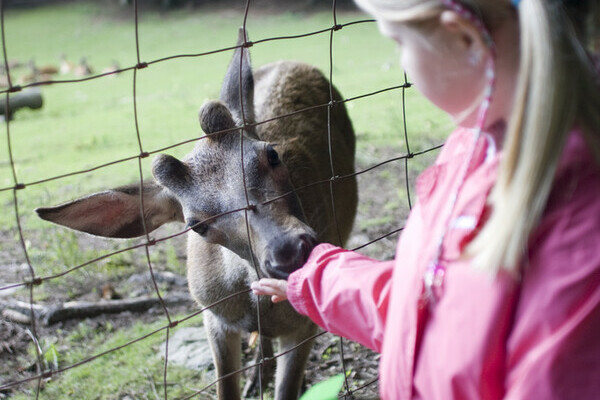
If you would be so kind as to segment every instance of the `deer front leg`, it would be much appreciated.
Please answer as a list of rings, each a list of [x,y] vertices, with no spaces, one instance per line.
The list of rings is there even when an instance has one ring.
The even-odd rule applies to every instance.
[[[314,340],[310,340],[297,347],[298,344],[307,338],[313,336],[316,332],[316,325],[309,323],[305,329],[288,336],[281,336],[279,339],[279,353],[286,353],[277,358],[275,393],[275,400],[297,399],[299,397],[306,366],[307,361],[313,344]]]
[[[240,386],[239,373],[234,373],[241,369],[241,337],[240,332],[226,328],[212,313],[208,312],[204,317],[204,322],[207,332],[213,356],[213,361],[215,365],[217,378],[217,398],[220,400],[235,400],[240,399]]]
[[[273,378],[275,370],[275,360],[270,360],[266,361],[262,360],[262,356],[271,359],[273,356],[273,348],[271,339],[262,336],[261,339],[262,353],[259,347],[256,348],[253,360],[254,365],[262,361],[264,362],[258,367],[250,369],[247,375],[247,380],[242,393],[243,397],[259,397],[266,389],[268,384]]]

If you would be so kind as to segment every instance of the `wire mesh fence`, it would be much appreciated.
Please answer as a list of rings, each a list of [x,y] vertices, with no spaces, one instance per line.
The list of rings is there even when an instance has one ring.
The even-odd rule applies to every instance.
[[[330,131],[331,109],[340,104],[347,106],[362,100],[374,102],[381,93],[394,92],[399,94],[403,118],[399,128],[406,148],[402,154],[374,162],[352,174],[339,176],[331,165],[324,166],[329,175],[327,179],[308,183],[303,187],[296,187],[295,192],[317,184],[329,188],[329,198],[324,200],[334,204],[334,185],[346,179],[358,179],[371,180],[370,175],[390,165],[401,166],[404,173],[405,209],[411,209],[410,172],[409,163],[422,158],[431,157],[440,146],[436,145],[417,150],[412,149],[405,116],[411,107],[405,104],[404,93],[412,87],[406,77],[400,83],[385,87],[361,88],[360,94],[340,100],[334,99],[332,82],[335,82],[336,56],[333,43],[336,34],[367,24],[375,24],[373,20],[353,14],[353,20],[342,23],[338,20],[338,6],[332,0],[330,18],[326,26],[299,34],[267,37],[245,42],[236,46],[221,47],[195,53],[164,55],[154,59],[146,59],[140,45],[143,35],[139,28],[141,13],[137,0],[132,2],[130,19],[135,46],[132,50],[134,63],[123,67],[116,67],[108,71],[71,79],[57,79],[40,75],[37,80],[19,84],[11,73],[10,48],[20,44],[8,42],[5,32],[5,2],[0,1],[0,20],[2,29],[3,61],[7,82],[0,94],[4,99],[5,109],[9,110],[17,95],[29,89],[58,85],[83,85],[91,81],[103,81],[115,75],[128,73],[133,78],[128,83],[133,131],[134,147],[127,149],[128,155],[63,173],[46,175],[42,171],[37,179],[24,180],[19,173],[20,159],[14,155],[13,123],[8,114],[5,123],[5,137],[7,164],[12,182],[0,188],[0,192],[10,197],[10,212],[14,215],[15,237],[11,243],[10,256],[23,260],[27,273],[25,278],[0,286],[1,297],[8,297],[16,291],[27,294],[27,301],[21,302],[34,350],[34,362],[31,370],[0,383],[0,393],[18,392],[24,388],[36,398],[43,396],[44,382],[55,379],[60,380],[61,375],[155,336],[161,335],[165,339],[162,390],[151,389],[156,398],[174,398],[169,389],[169,341],[177,327],[197,319],[210,310],[250,292],[249,288],[228,293],[218,301],[180,316],[174,316],[170,301],[159,288],[153,249],[187,234],[192,228],[179,226],[173,231],[152,235],[145,226],[142,239],[99,254],[90,255],[82,262],[65,264],[70,266],[61,270],[41,268],[31,256],[33,246],[23,223],[23,215],[27,212],[19,208],[20,200],[27,197],[32,189],[51,183],[71,182],[71,178],[93,179],[97,171],[110,171],[114,165],[128,164],[136,169],[139,189],[139,209],[144,210],[143,185],[150,180],[146,162],[152,156],[170,150],[185,148],[206,137],[173,141],[167,144],[153,147],[147,144],[144,128],[138,109],[140,87],[145,83],[143,75],[156,67],[168,65],[174,62],[190,63],[217,54],[229,54],[237,48],[255,49],[278,41],[292,46],[294,42],[306,37],[323,37],[327,43],[328,70],[322,71],[329,81],[329,100],[321,104],[294,112],[300,114],[316,109],[327,110]],[[49,368],[45,352],[40,343],[44,340],[39,325],[52,323],[40,308],[40,288],[117,256],[131,253],[142,258],[151,278],[154,299],[166,321],[163,325],[117,346],[88,355],[75,362]],[[346,363],[353,358],[351,344],[340,338],[336,352],[340,356],[335,360],[329,360],[346,379],[340,398],[371,398],[376,391],[377,376],[356,381]],[[374,238],[364,234],[356,236],[349,243],[351,249],[365,251],[382,241],[388,241],[393,244],[402,227],[402,221],[392,221],[390,230]],[[271,355],[263,354],[231,374],[243,374],[285,355],[293,349]],[[188,389],[186,395],[175,397],[185,399],[213,395],[217,381],[227,379],[227,375],[216,378],[199,388]],[[246,207],[231,209],[212,218],[238,213],[244,216],[248,225],[248,214],[256,205],[251,204],[246,194]],[[243,14],[237,16],[240,25],[246,29],[253,1],[246,0]],[[242,118],[243,127],[248,128],[271,121],[250,122]],[[325,334],[320,332],[296,345],[302,346]],[[264,398],[265,394],[260,384],[257,397]],[[369,49],[356,49],[367,57]],[[258,368],[258,380],[262,379],[262,368]],[[355,359],[352,369],[361,368]],[[331,161],[332,143],[329,139],[329,152]],[[248,247],[253,248],[248,232]],[[331,349],[331,343],[325,342],[325,348]],[[7,314],[3,314],[3,319],[12,319]],[[289,114],[276,117],[291,118]],[[244,175],[241,181],[246,182],[248,178]],[[279,196],[268,201],[278,201]],[[49,130],[61,128],[49,126]],[[239,131],[239,126],[230,131]],[[371,186],[368,190],[379,190]],[[258,333],[262,336],[259,324]]]

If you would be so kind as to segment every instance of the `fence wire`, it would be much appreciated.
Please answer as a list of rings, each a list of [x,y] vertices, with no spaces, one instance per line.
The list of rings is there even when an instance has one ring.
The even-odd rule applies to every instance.
[[[157,244],[186,234],[191,228],[184,229],[174,234],[156,238],[151,237],[144,222],[144,238],[142,242],[116,251],[107,253],[58,273],[45,276],[38,275],[31,260],[24,233],[19,205],[19,197],[27,195],[27,188],[78,175],[84,175],[117,164],[137,160],[139,170],[140,210],[142,216],[144,211],[143,185],[145,179],[142,160],[154,154],[202,140],[207,137],[187,139],[155,150],[145,150],[143,136],[138,119],[138,75],[151,65],[176,59],[201,58],[212,54],[233,51],[237,46],[220,48],[197,54],[179,54],[144,62],[140,52],[138,21],[139,11],[138,1],[134,0],[132,22],[135,28],[135,38],[136,64],[128,67],[77,79],[50,80],[20,85],[13,84],[7,51],[5,29],[5,1],[0,0],[0,18],[4,66],[8,80],[8,87],[0,92],[6,103],[6,110],[10,110],[11,97],[26,88],[49,85],[74,85],[132,70],[133,115],[137,147],[137,153],[127,157],[118,159],[89,168],[27,182],[20,180],[15,164],[10,118],[6,118],[5,127],[6,143],[13,184],[0,188],[0,192],[12,192],[15,220],[19,238],[14,245],[19,247],[28,269],[29,278],[0,288],[0,292],[21,288],[27,288],[29,298],[30,328],[36,351],[36,372],[25,378],[1,384],[0,392],[21,387],[31,382],[35,383],[35,398],[39,398],[44,380],[57,377],[68,371],[156,335],[164,334],[166,343],[164,357],[163,380],[163,399],[169,398],[168,389],[169,342],[172,329],[216,306],[239,296],[248,295],[250,289],[229,295],[180,319],[173,319],[159,289],[151,260],[150,249]],[[46,282],[60,279],[87,266],[136,249],[143,249],[147,266],[156,296],[168,323],[164,326],[117,347],[101,352],[72,364],[53,370],[45,370],[36,321],[37,317],[34,307],[36,303],[35,289]],[[330,178],[295,188],[297,192],[315,185],[328,185],[331,205],[335,217],[334,183],[370,172],[390,163],[403,162],[405,167],[407,200],[409,209],[412,205],[408,172],[408,164],[411,159],[438,149],[438,145],[422,151],[412,153],[406,123],[405,91],[412,87],[405,75],[403,84],[382,89],[367,90],[361,95],[339,101],[334,100],[333,88],[335,57],[333,42],[336,32],[361,24],[372,24],[374,20],[366,19],[358,20],[343,24],[338,24],[336,0],[332,0],[331,25],[322,29],[301,34],[266,38],[251,42],[247,41],[240,46],[246,51],[251,47],[274,41],[286,40],[290,41],[309,36],[329,34],[329,70],[325,72],[329,79],[329,102],[277,117],[284,118],[318,108],[327,109]],[[406,145],[406,154],[386,160],[349,175],[338,175],[335,170],[332,156],[331,125],[331,110],[338,103],[349,103],[360,99],[374,96],[387,91],[402,91],[403,134]],[[339,364],[346,380],[340,398],[353,398],[360,395],[361,391],[377,383],[376,379],[355,387],[349,382],[343,341],[340,337],[339,346],[340,357]],[[247,213],[257,205],[251,205],[245,185],[246,207],[227,211],[210,219],[218,218],[231,213],[244,213],[248,232],[248,247],[252,248],[249,230]],[[252,363],[233,373],[239,374],[273,360],[264,355],[260,344],[261,357],[257,363]],[[358,250],[401,231],[400,227],[358,246],[353,249]],[[210,390],[219,380],[215,380],[202,388],[189,393],[184,399],[190,399]],[[249,128],[270,122],[275,119],[250,123],[243,114],[243,128]],[[246,27],[251,0],[246,0],[242,26]],[[301,346],[324,333],[320,332],[296,345]],[[286,193],[263,203],[268,204],[292,193]],[[242,138],[242,160],[243,156],[243,131],[236,127],[229,131],[239,130]],[[340,244],[341,240],[336,218],[335,222]],[[262,385],[259,384],[261,400],[263,398]],[[278,353],[273,358],[282,357],[286,353]],[[258,368],[260,380],[262,368]],[[259,269],[254,265],[257,275]],[[245,174],[242,180],[246,184]]]

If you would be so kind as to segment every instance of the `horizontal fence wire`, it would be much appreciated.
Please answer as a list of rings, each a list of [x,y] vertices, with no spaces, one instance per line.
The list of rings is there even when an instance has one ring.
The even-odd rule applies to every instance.
[[[46,282],[57,280],[91,265],[118,255],[142,249],[155,293],[167,322],[164,326],[113,348],[98,353],[74,363],[54,370],[45,370],[40,346],[36,346],[36,372],[22,379],[0,384],[0,392],[18,388],[27,383],[35,382],[35,399],[39,398],[44,380],[60,377],[63,373],[145,340],[155,335],[164,334],[166,343],[164,356],[163,377],[164,399],[169,398],[168,387],[169,342],[172,329],[228,301],[251,293],[249,289],[230,294],[212,304],[206,305],[182,318],[174,320],[159,288],[151,259],[150,250],[153,246],[187,234],[195,226],[189,226],[175,233],[157,238],[151,236],[144,217],[143,238],[140,242],[115,251],[100,255],[77,265],[69,266],[62,272],[43,276],[38,275],[31,260],[22,224],[22,219],[19,209],[19,197],[27,195],[27,188],[79,175],[85,175],[114,165],[137,160],[139,172],[139,201],[140,213],[144,216],[144,182],[149,179],[144,176],[142,160],[152,155],[202,140],[206,140],[207,136],[180,141],[158,149],[148,150],[144,148],[144,135],[138,120],[138,74],[153,65],[179,59],[198,58],[241,48],[242,53],[252,47],[275,41],[293,41],[301,38],[318,35],[329,35],[329,70],[325,72],[329,79],[329,101],[267,120],[255,122],[246,120],[242,105],[242,125],[216,133],[226,135],[240,135],[243,162],[244,130],[272,122],[277,119],[300,115],[316,109],[326,110],[328,123],[329,179],[311,182],[286,193],[270,198],[259,205],[266,205],[288,196],[294,196],[304,190],[320,185],[328,188],[333,214],[336,215],[334,192],[333,188],[336,183],[363,175],[390,163],[404,162],[408,206],[412,208],[408,170],[409,160],[439,149],[440,145],[416,152],[411,151],[406,123],[405,90],[412,88],[405,75],[403,84],[382,88],[368,88],[360,95],[340,100],[334,100],[333,85],[335,58],[333,43],[336,32],[361,24],[373,24],[373,19],[361,19],[342,24],[338,24],[336,0],[332,0],[332,21],[329,27],[301,34],[271,37],[253,41],[246,41],[240,45],[221,48],[199,53],[170,55],[150,61],[143,61],[140,53],[139,10],[138,0],[133,1],[133,24],[135,28],[136,64],[109,72],[76,79],[49,80],[14,86],[9,66],[5,30],[5,1],[0,0],[0,18],[4,66],[8,80],[8,87],[0,91],[0,96],[5,98],[6,110],[10,109],[11,96],[27,88],[52,85],[75,85],[92,80],[102,79],[110,75],[132,71],[133,116],[137,148],[135,154],[92,167],[28,182],[20,181],[12,148],[11,123],[10,118],[6,117],[5,130],[9,165],[12,177],[12,185],[0,188],[0,192],[12,192],[16,227],[19,236],[14,246],[20,247],[30,278],[0,287],[0,292],[22,288],[27,290],[30,304],[30,330],[34,343],[40,343],[34,307],[36,303],[35,289]],[[334,106],[372,97],[388,91],[401,91],[402,97],[403,131],[407,154],[385,160],[351,174],[340,175],[336,172],[333,161],[333,144],[331,138],[331,111]],[[190,399],[212,390],[219,381],[233,375],[258,367],[260,384],[262,367],[266,363],[283,356],[301,346],[308,344],[325,333],[321,331],[297,344],[292,348],[267,358],[263,352],[262,343],[259,343],[260,359],[230,374],[219,377],[198,390],[194,390],[183,398]],[[253,250],[248,215],[257,207],[249,200],[245,174],[242,170],[246,203],[245,207],[225,211],[197,223],[205,224],[228,215],[238,213],[244,216],[249,250]],[[340,338],[340,364],[345,380],[341,399],[360,395],[361,391],[377,383],[377,378],[353,388],[349,381],[343,343]],[[352,250],[358,250],[400,232],[404,227],[399,227],[383,235],[357,246]],[[246,0],[242,26],[246,27],[251,0]],[[341,239],[337,218],[333,218],[340,243]],[[261,399],[265,396],[259,383]],[[259,338],[262,330],[259,317]],[[258,267],[254,265],[257,277],[259,277]],[[240,76],[240,99],[242,92],[242,85]],[[260,308],[255,311],[260,317]]]

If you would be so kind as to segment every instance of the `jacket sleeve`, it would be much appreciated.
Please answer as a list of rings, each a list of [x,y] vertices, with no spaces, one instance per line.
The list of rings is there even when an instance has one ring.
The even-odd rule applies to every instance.
[[[307,316],[324,329],[357,342],[380,353],[382,346],[394,261],[377,261],[357,253],[328,244],[320,244],[312,252],[304,267],[290,275],[288,281],[287,296],[291,304],[299,313]]]

